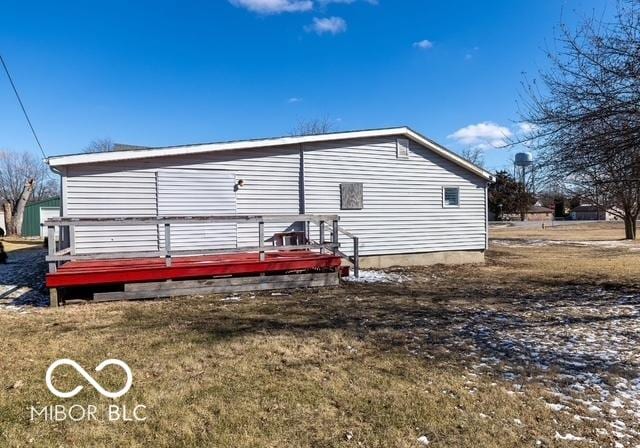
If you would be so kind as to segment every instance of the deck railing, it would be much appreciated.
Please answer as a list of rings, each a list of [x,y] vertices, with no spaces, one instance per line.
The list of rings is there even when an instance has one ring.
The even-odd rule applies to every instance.
[[[49,265],[49,272],[55,273],[60,262],[79,260],[127,259],[136,258],[164,258],[166,266],[171,266],[173,256],[199,255],[244,252],[257,252],[260,261],[264,261],[268,251],[295,250],[317,250],[321,253],[329,252],[347,259],[353,263],[355,276],[359,276],[359,261],[358,238],[339,226],[339,215],[301,214],[299,215],[227,215],[205,216],[147,217],[56,217],[48,219],[44,224],[48,229],[48,253],[46,260]],[[85,254],[77,254],[75,244],[75,227],[144,226],[155,225],[164,227],[164,247],[149,251],[132,251]],[[173,250],[171,246],[171,224],[219,224],[222,223],[257,223],[258,246],[213,249]],[[306,244],[270,246],[265,244],[265,223],[301,223],[305,223]],[[352,258],[340,250],[339,234],[349,237],[354,242],[354,254]],[[56,244],[57,229],[68,228],[68,247],[59,249]],[[309,237],[309,223],[316,223],[319,228],[317,242]],[[331,237],[330,242],[325,241],[326,223],[331,223]]]

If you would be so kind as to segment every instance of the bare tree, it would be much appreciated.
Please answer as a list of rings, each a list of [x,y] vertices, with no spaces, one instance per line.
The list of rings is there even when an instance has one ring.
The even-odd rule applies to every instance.
[[[462,150],[460,154],[463,158],[477,166],[484,168],[484,154],[482,150],[478,148],[467,148]]]
[[[102,138],[100,139],[96,139],[90,142],[83,150],[83,152],[88,153],[109,152],[114,151],[115,145],[113,141],[109,138]]]
[[[301,121],[294,127],[290,133],[293,136],[316,135],[329,133],[335,131],[335,126],[333,122],[327,117],[320,118],[311,120]]]
[[[17,153],[0,150],[0,201],[2,205],[8,235],[20,235],[25,207],[30,199],[39,200],[57,195],[57,184],[44,163],[36,158],[29,152]]]
[[[622,218],[625,224],[625,238],[636,239],[636,224],[640,210],[640,105],[640,1],[631,0],[619,3],[615,20],[611,22],[592,19],[586,20],[575,32],[563,25],[557,41],[558,51],[547,51],[552,67],[539,75],[543,88],[538,87],[536,79],[525,84],[525,111],[522,116],[534,127],[531,143],[539,152],[542,166],[546,168],[546,176],[562,181],[569,191]]]

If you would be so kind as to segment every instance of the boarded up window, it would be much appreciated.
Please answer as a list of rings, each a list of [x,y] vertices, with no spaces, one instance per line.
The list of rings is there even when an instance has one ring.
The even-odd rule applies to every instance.
[[[340,183],[341,195],[341,210],[358,210],[363,208],[363,183]]]
[[[397,158],[402,159],[407,159],[409,156],[409,140],[407,139],[398,139],[396,140],[397,152]]]
[[[443,207],[459,207],[459,187],[443,187]]]

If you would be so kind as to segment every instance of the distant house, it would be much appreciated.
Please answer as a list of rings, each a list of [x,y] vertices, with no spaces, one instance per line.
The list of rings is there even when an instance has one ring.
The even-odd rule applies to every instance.
[[[527,210],[526,217],[526,221],[543,221],[552,220],[554,216],[554,210],[543,206],[538,204],[532,206]]]
[[[606,210],[602,207],[592,204],[584,204],[573,208],[571,212],[571,218],[574,220],[599,220],[614,221],[620,218],[612,214],[610,210]]]

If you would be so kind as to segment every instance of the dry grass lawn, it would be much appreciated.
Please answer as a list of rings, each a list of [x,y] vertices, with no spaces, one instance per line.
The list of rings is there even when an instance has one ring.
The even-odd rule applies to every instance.
[[[24,308],[21,312],[0,310],[0,446],[310,447],[419,447],[418,437],[426,436],[432,447],[612,446],[617,442],[627,446],[637,446],[640,412],[630,400],[620,409],[601,402],[592,389],[573,391],[572,382],[587,384],[596,376],[607,380],[596,387],[605,388],[628,380],[626,391],[632,391],[638,374],[638,337],[624,325],[637,325],[640,302],[640,253],[627,248],[566,245],[494,246],[485,265],[393,270],[407,279],[401,283],[347,285],[334,289],[294,291],[286,294],[195,297],[151,302],[101,304],[53,309]],[[50,362],[66,357],[78,361],[89,373],[106,358],[121,358],[131,366],[134,376],[132,391],[114,401],[102,397],[71,368],[57,369],[54,383],[63,391],[84,384],[84,390],[73,399],[56,399],[48,391],[43,379]],[[113,402],[130,407],[146,404],[146,422],[64,422],[30,421],[29,407],[71,403],[107,405]],[[119,369],[111,367],[92,375],[105,387],[117,391],[123,382]],[[608,348],[618,350],[612,358],[600,358],[601,340],[586,342],[579,338],[593,330],[596,339],[608,336],[603,329],[616,333]],[[576,238],[565,228],[559,240],[590,238],[582,228]],[[499,238],[529,238],[500,231]],[[598,239],[611,229],[596,230]],[[584,354],[577,347],[595,347]]]
[[[10,252],[20,250],[42,247],[42,241],[38,240],[14,239],[4,239],[0,238],[0,242],[3,244],[5,252]]]
[[[590,241],[612,241],[624,239],[624,224],[621,222],[577,222],[561,222],[551,226],[545,224],[545,229],[542,229],[542,223],[529,227],[509,227],[508,225],[492,227],[491,232],[491,237],[501,239],[520,239],[524,238],[548,240],[569,241],[581,240]]]

